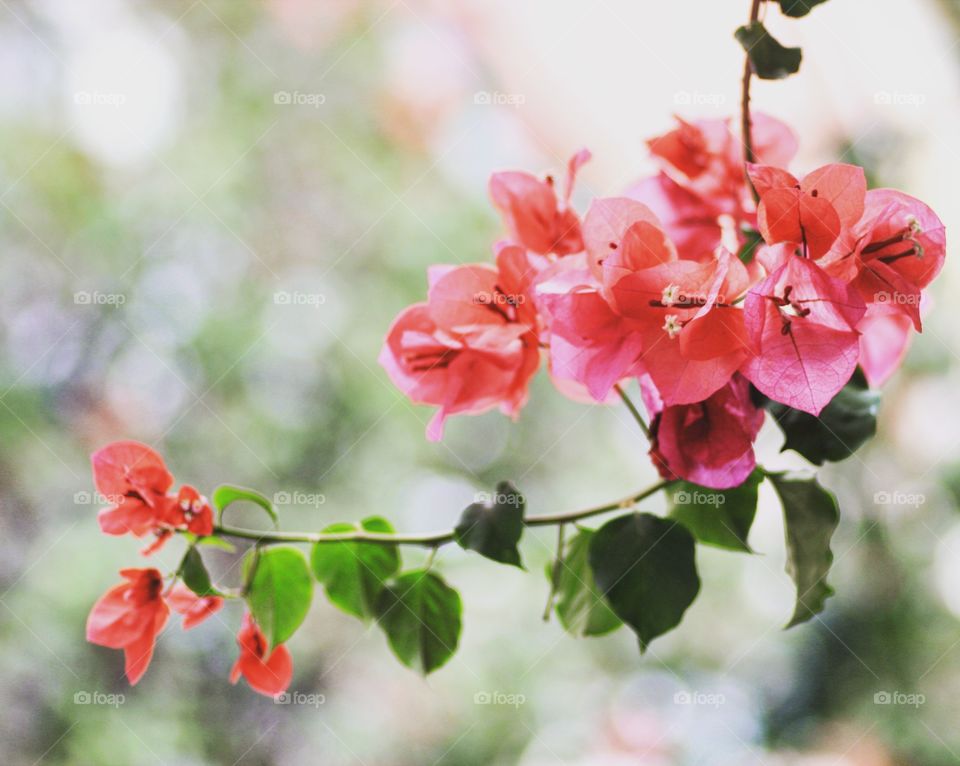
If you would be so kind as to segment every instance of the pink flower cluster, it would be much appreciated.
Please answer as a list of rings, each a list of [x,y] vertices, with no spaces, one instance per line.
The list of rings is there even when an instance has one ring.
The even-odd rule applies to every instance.
[[[742,144],[726,120],[687,122],[647,143],[662,170],[619,197],[595,199],[582,219],[569,202],[577,171],[591,156],[584,149],[570,160],[562,192],[550,176],[543,180],[522,172],[495,173],[490,182],[490,194],[509,236],[495,246],[495,263],[430,268],[428,299],[403,310],[390,329],[380,360],[395,383],[411,400],[440,408],[428,427],[428,438],[440,439],[444,418],[455,413],[479,413],[495,406],[514,417],[523,405],[544,348],[556,387],[573,398],[607,402],[616,383],[639,378],[653,433],[652,456],[661,473],[718,489],[739,485],[755,467],[753,444],[764,417],[751,397],[750,384],[772,400],[817,416],[860,367],[871,385],[881,385],[902,361],[913,329],[920,330],[923,291],[941,269],[945,254],[945,229],[936,214],[921,201],[891,189],[868,190],[863,168],[844,164],[826,165],[799,179],[784,170],[796,153],[797,141],[788,126],[758,114],[752,131],[757,162],[747,167],[759,204],[745,178]]]

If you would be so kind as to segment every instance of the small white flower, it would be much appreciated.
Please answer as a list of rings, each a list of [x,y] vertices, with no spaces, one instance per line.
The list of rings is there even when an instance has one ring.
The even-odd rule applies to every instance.
[[[665,318],[665,322],[662,328],[668,335],[671,340],[681,331],[682,327],[678,316],[674,314],[668,314]]]
[[[679,296],[680,286],[675,284],[671,284],[663,289],[661,300],[662,306],[671,306],[675,304]]]

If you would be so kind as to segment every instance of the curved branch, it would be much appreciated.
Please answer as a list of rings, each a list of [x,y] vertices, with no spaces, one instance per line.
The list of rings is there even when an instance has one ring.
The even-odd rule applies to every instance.
[[[387,534],[362,531],[339,533],[320,533],[263,531],[220,525],[214,528],[214,535],[252,540],[262,545],[281,543],[311,543],[359,542],[390,545],[413,545],[436,548],[454,541],[454,530],[447,530],[415,534]],[[673,482],[664,480],[620,500],[594,507],[571,512],[534,516],[523,519],[526,527],[550,526],[572,522],[608,512],[630,508],[645,499],[670,486]]]

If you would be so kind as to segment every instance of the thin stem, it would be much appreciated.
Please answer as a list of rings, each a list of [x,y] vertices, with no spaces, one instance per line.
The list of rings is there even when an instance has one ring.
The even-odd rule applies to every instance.
[[[627,408],[641,428],[648,440],[653,439],[648,425],[642,415],[619,384],[615,384],[614,387]]]
[[[551,614],[559,583],[560,576],[563,564],[564,537],[566,524],[561,522],[558,526],[557,543],[556,553],[551,572],[550,583],[550,587],[544,611],[542,618],[544,622],[548,622]]]
[[[213,528],[216,535],[252,540],[263,545],[281,543],[311,543],[360,542],[389,545],[415,545],[436,548],[454,541],[454,530],[448,530],[418,534],[395,534],[375,533],[359,530],[355,532],[329,533],[263,531],[220,525]],[[571,522],[608,512],[630,508],[645,499],[670,486],[671,481],[660,481],[650,487],[617,501],[594,507],[570,512],[527,517],[523,522],[526,527],[549,526]]]
[[[753,70],[748,52],[745,59],[742,83],[741,114],[741,134],[744,150],[744,158],[745,164],[744,171],[747,184],[750,189],[755,201],[759,203],[759,197],[746,171],[746,164],[755,162],[756,158],[753,146],[752,127],[752,122],[750,110],[750,89]],[[752,0],[750,19],[751,24],[758,22],[761,0]]]

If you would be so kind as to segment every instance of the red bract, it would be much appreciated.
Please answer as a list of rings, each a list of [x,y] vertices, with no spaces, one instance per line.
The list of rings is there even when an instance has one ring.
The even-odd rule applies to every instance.
[[[536,315],[521,279],[532,272],[533,265],[527,265],[527,255],[520,247],[508,246],[500,249],[497,268],[485,264],[451,267],[432,272],[427,302],[414,305],[402,312],[393,323],[379,359],[396,385],[415,402],[435,405],[440,408],[427,429],[428,439],[441,439],[444,419],[454,413],[478,413],[499,405],[504,413],[515,417],[526,400],[528,385],[539,364]]]
[[[764,412],[751,402],[748,382],[737,374],[723,387],[704,401],[698,403],[666,407],[655,413],[651,426],[652,437],[651,456],[661,475],[668,479],[681,478],[712,489],[725,489],[741,485],[756,466],[753,443],[763,423]]]
[[[850,228],[859,221],[865,209],[866,181],[863,169],[854,165],[832,164],[815,170],[799,181],[786,171],[771,166],[753,165],[749,167],[750,178],[760,198],[757,214],[759,231],[768,244],[791,243],[797,246],[803,255],[815,259],[825,255],[839,238],[842,230]]]
[[[640,372],[638,361],[642,348],[642,326],[615,313],[601,293],[600,286],[582,258],[568,258],[537,285],[537,303],[550,329],[549,342],[550,371],[559,388],[567,395],[580,399],[584,388],[590,397],[598,401],[605,401],[617,381]]]
[[[285,646],[281,644],[274,647],[269,652],[266,638],[249,613],[245,613],[242,625],[237,635],[237,642],[241,653],[230,671],[230,684],[235,684],[242,675],[254,691],[267,696],[275,696],[284,692],[291,682],[293,669],[291,656]]]
[[[133,441],[121,441],[110,444],[91,455],[96,489],[114,505],[100,512],[98,518],[102,531],[107,534],[120,535],[130,533],[138,537],[147,534],[168,521],[171,502],[166,494],[174,480],[159,454],[147,446]]]
[[[103,532],[114,535],[132,534],[138,538],[153,532],[155,539],[141,551],[143,555],[149,555],[160,549],[172,536],[175,530],[186,530],[198,536],[213,534],[213,512],[206,498],[190,485],[183,485],[175,497],[169,492],[175,479],[167,469],[161,456],[148,446],[134,441],[123,441],[110,444],[93,454],[92,459],[95,483],[98,490],[113,503],[113,507],[101,511],[98,518]]]
[[[224,604],[224,599],[218,596],[211,595],[205,596],[198,596],[184,584],[177,584],[167,597],[167,601],[174,611],[183,616],[182,626],[185,631],[198,625],[220,610]]]
[[[633,270],[675,260],[677,256],[675,248],[663,231],[658,219],[646,205],[625,197],[595,199],[591,205],[584,221],[584,241],[591,273],[606,287],[610,286],[621,276]]]
[[[713,262],[674,261],[627,274],[611,287],[619,313],[641,323],[644,329],[644,350],[640,359],[666,405],[700,402],[724,386],[749,354],[742,311],[733,303],[748,287],[747,272],[741,263],[727,251],[722,251]]]
[[[867,192],[864,214],[861,219],[824,260],[824,267],[833,275],[853,282],[867,303],[878,305],[885,313],[902,315],[909,318],[917,330],[921,330],[920,310],[921,292],[941,270],[945,257],[945,228],[935,213],[919,200],[894,190],[878,189]]]
[[[125,654],[125,672],[130,684],[136,684],[145,672],[151,660],[156,636],[163,629],[170,611],[162,597],[163,577],[157,569],[122,569],[119,574],[128,581],[111,589],[96,602],[89,615],[86,628],[87,641],[114,649],[123,649]]]
[[[879,304],[870,304],[864,317],[858,325],[858,329],[861,333],[859,363],[870,386],[879,388],[896,371],[905,356],[912,338],[913,323],[910,318],[901,314],[889,313]]]
[[[629,190],[628,195],[645,203],[656,213],[683,259],[707,260],[718,246],[725,243],[731,247],[742,244],[743,226],[754,226],[756,209],[743,175],[743,151],[741,138],[730,130],[730,120],[706,120],[690,122],[677,118],[679,125],[675,130],[647,141],[651,152],[664,169],[659,175],[642,181]],[[782,122],[758,113],[753,119],[754,154],[764,163],[787,165],[796,153],[797,143],[793,132]]]
[[[206,497],[202,496],[195,488],[189,485],[183,485],[180,489],[177,497],[175,510],[177,525],[185,525],[187,530],[198,536],[207,536],[212,534],[214,529],[212,509]]]
[[[821,411],[848,381],[856,368],[859,354],[859,334],[855,329],[865,313],[865,304],[855,289],[831,277],[810,260],[794,255],[764,281],[748,293],[745,303],[745,321],[752,345],[752,354],[743,367],[743,373],[760,391],[774,400],[815,415]]]
[[[514,242],[537,254],[569,255],[583,250],[579,218],[569,204],[573,186],[579,168],[590,159],[590,152],[583,148],[569,160],[563,196],[559,196],[552,175],[542,181],[529,173],[512,171],[492,174],[489,185],[491,199],[502,215],[505,226]]]

